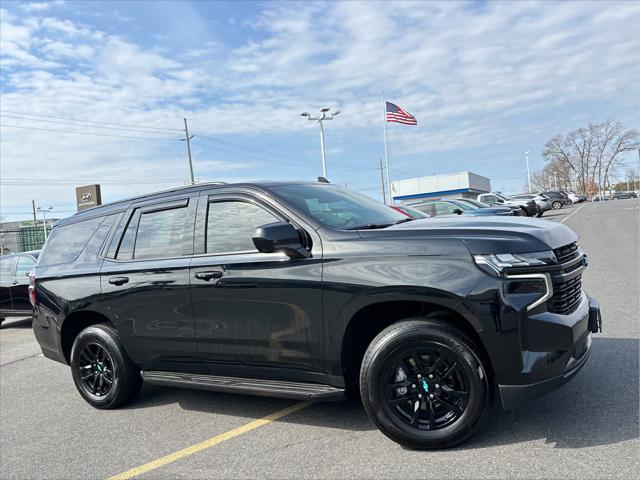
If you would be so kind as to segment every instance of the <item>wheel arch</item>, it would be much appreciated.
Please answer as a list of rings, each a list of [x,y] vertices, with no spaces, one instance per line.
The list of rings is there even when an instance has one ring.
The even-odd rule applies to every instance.
[[[78,334],[84,329],[92,325],[103,323],[107,324],[114,328],[114,324],[104,314],[94,310],[77,310],[66,316],[60,330],[60,339],[62,352],[67,363],[69,363],[73,343]]]
[[[397,299],[374,302],[362,307],[352,315],[346,327],[343,337],[341,351],[342,369],[346,387],[357,385],[360,368],[365,352],[372,340],[383,330],[389,326],[403,319],[414,317],[433,318],[444,320],[462,331],[476,344],[489,376],[493,379],[493,370],[490,359],[480,335],[482,328],[450,305],[446,305],[436,300],[412,299]]]

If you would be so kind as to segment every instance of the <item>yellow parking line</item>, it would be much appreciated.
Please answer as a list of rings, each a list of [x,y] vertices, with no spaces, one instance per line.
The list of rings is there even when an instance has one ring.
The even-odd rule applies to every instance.
[[[148,472],[219,444],[223,442],[273,422],[281,418],[304,409],[313,403],[312,401],[303,401],[267,416],[253,421],[234,429],[213,437],[201,442],[162,457],[109,478],[108,480],[122,480],[129,479]]]

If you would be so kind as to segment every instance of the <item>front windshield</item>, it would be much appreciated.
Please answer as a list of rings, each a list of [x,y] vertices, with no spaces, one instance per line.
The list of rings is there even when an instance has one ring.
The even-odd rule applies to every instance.
[[[486,204],[472,199],[464,199],[464,202],[469,203],[478,207],[479,208],[486,208],[490,206]]]
[[[290,204],[303,213],[309,215],[322,224],[335,229],[343,230],[361,228],[383,228],[404,221],[410,220],[407,216],[387,206],[382,203],[343,187],[329,184],[322,185],[314,184],[294,184],[272,187],[271,190],[283,198]]]
[[[476,210],[480,207],[478,207],[467,203],[463,201],[455,200],[450,200],[450,202],[465,211]]]
[[[504,196],[503,195],[498,193],[494,193],[494,195],[495,195],[499,198],[505,201],[509,201],[509,199]]]

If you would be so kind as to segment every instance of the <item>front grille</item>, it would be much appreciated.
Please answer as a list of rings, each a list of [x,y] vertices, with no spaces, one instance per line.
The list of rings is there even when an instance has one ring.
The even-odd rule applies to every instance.
[[[579,254],[577,242],[572,243],[567,245],[553,250],[554,253],[559,264],[565,263],[565,262],[573,259]]]
[[[553,250],[559,264],[562,266],[561,270],[552,274],[553,290],[553,296],[548,300],[547,305],[548,311],[564,315],[574,312],[580,304],[582,287],[582,274],[570,275],[584,268],[584,260],[578,261],[574,261],[579,257],[583,256],[576,242],[564,246]]]

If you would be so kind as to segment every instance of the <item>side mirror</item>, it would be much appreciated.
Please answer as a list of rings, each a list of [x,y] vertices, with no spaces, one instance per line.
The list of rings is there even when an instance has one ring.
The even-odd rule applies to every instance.
[[[460,215],[464,212],[461,209],[457,208],[453,210],[453,213]]]
[[[295,227],[289,223],[285,222],[277,222],[260,226],[255,231],[252,239],[255,246],[259,252],[266,253],[282,252],[291,258],[305,258],[309,257],[309,251],[302,245],[299,234]]]

